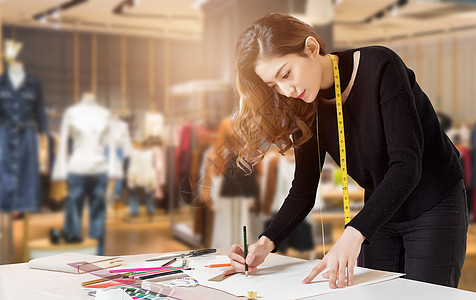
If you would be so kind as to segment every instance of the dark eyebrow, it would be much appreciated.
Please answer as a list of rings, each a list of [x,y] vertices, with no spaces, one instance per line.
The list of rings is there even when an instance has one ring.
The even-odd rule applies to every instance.
[[[278,77],[284,67],[286,66],[287,62],[285,63],[280,67],[276,73],[275,78],[279,78]],[[273,82],[271,82],[266,82],[266,84],[269,84]]]

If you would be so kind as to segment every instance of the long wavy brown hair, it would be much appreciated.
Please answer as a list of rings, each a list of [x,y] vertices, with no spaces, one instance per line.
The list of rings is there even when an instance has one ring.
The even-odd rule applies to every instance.
[[[239,137],[241,146],[237,156],[237,165],[249,174],[253,167],[261,160],[269,147],[273,142],[283,154],[291,147],[297,147],[301,145],[312,137],[311,125],[315,116],[317,101],[309,104],[299,99],[289,98],[279,94],[263,82],[255,72],[257,60],[294,54],[307,57],[304,51],[306,38],[312,36],[317,40],[320,46],[319,55],[326,55],[325,43],[309,25],[289,15],[280,13],[271,13],[255,20],[240,36],[236,47],[234,71],[235,79],[235,87],[240,97],[239,109],[234,119],[234,129]],[[302,135],[297,139],[293,141],[291,134],[301,131]]]

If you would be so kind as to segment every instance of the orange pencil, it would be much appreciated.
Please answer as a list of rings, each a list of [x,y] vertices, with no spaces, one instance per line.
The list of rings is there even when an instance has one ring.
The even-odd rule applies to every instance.
[[[216,267],[224,267],[231,266],[231,264],[229,263],[225,263],[221,264],[216,264],[206,265],[205,267],[215,268]]]

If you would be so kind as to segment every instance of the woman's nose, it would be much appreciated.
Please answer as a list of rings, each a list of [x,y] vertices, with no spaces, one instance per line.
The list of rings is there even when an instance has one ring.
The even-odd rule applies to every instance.
[[[296,90],[294,86],[290,84],[278,84],[278,93],[279,93],[287,97],[297,97],[296,92]]]

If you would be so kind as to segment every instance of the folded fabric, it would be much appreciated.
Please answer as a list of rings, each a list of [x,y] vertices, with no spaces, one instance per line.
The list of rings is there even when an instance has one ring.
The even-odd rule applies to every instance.
[[[118,264],[105,266],[103,261],[106,259],[111,259],[115,257],[111,256],[101,256],[85,254],[77,253],[65,253],[63,254],[44,257],[30,260],[28,263],[29,268],[33,269],[37,269],[54,271],[72,273],[80,273],[77,268],[73,267],[67,264],[82,262],[86,262],[93,263],[97,266],[103,268],[117,266],[121,264]],[[108,260],[107,263],[111,263]]]

